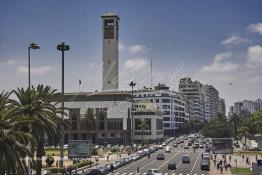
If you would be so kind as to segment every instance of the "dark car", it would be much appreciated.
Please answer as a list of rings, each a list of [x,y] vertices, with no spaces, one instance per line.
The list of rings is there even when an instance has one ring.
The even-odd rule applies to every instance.
[[[94,169],[89,169],[83,174],[86,175],[103,175],[103,174],[100,170]]]
[[[209,171],[210,169],[210,162],[207,160],[203,159],[201,162],[201,166],[200,164],[201,168],[201,170],[205,170]]]
[[[168,169],[173,169],[171,170],[176,169],[176,164],[174,160],[172,163],[171,161],[168,165]]]
[[[165,158],[164,154],[158,154],[157,156],[157,160],[164,160]]]
[[[110,171],[111,170],[104,166],[102,166],[97,168],[99,169],[97,170],[101,171],[102,174],[105,175],[110,172]]]

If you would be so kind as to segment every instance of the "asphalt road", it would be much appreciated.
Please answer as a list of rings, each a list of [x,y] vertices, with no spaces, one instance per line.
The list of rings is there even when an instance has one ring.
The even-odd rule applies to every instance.
[[[207,175],[210,173],[207,171],[203,171],[200,169],[201,155],[203,153],[204,149],[198,149],[194,152],[192,146],[188,149],[181,148],[179,144],[179,146],[175,148],[171,146],[171,153],[164,153],[165,149],[160,149],[158,152],[151,154],[150,160],[146,157],[143,158],[139,160],[133,162],[116,170],[112,173],[110,174],[117,175],[145,175],[148,170],[151,169],[159,169],[162,174],[163,172],[163,175]],[[182,163],[181,160],[182,156],[186,154],[190,155],[190,163]],[[177,170],[168,170],[168,163],[175,161],[177,166]],[[165,154],[165,160],[156,160],[156,155],[161,152]],[[137,173],[137,167],[139,167],[139,173]]]

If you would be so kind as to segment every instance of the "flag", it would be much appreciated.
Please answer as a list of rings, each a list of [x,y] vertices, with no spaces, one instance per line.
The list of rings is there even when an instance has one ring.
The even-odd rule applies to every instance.
[[[80,79],[79,80],[79,84],[81,84],[82,83]]]

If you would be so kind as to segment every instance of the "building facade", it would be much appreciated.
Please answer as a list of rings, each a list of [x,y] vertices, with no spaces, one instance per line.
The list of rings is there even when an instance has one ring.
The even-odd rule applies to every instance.
[[[225,100],[221,98],[219,98],[219,113],[222,114],[224,115],[222,116],[226,116],[226,109]]]
[[[254,105],[255,111],[262,110],[262,99],[258,98],[260,99],[258,99],[254,101]]]
[[[119,85],[119,68],[118,49],[118,45],[119,19],[120,19],[116,14],[112,13],[108,13],[101,16],[102,20],[102,30],[103,42],[102,40],[103,46],[103,81],[102,90],[104,91],[117,90]]]
[[[187,102],[187,106],[189,114],[190,120],[198,120],[202,122],[204,122],[204,121],[206,117],[205,106],[205,99],[202,90],[203,85],[200,82],[196,81],[193,82],[190,77],[187,77],[180,79],[179,86],[179,92],[183,94]],[[207,103],[208,101],[208,99],[206,99]]]
[[[65,108],[68,109],[68,117],[67,121],[72,125],[71,129],[65,129],[65,144],[69,140],[92,140],[92,144],[122,144],[126,145],[131,143],[131,122],[130,111],[132,103],[132,98],[130,93],[124,92],[98,92],[94,93],[82,93],[78,94],[74,93],[65,93]],[[92,115],[95,121],[95,126],[91,125],[85,117]],[[88,111],[92,111],[87,114]]]
[[[162,112],[158,109],[156,105],[150,102],[136,102],[134,106],[133,117],[134,129],[133,134],[135,143],[142,143],[142,141],[145,143],[158,143],[162,142],[164,138],[163,121],[163,116]]]
[[[175,135],[175,130],[179,128],[188,118],[185,112],[185,102],[182,95],[179,93],[174,91],[170,91],[168,87],[163,84],[158,84],[158,85],[154,87],[154,89],[147,88],[134,91],[134,100],[138,102],[145,101],[150,102],[156,105],[159,110],[163,113],[163,121],[164,135]]]
[[[219,97],[219,93],[212,85],[208,85],[207,84],[210,98],[210,118],[212,119],[217,116],[217,115],[220,111],[220,104]]]
[[[245,101],[236,102],[234,103],[233,112],[238,115],[248,115],[253,113],[254,112],[255,112],[254,102],[250,100],[243,100]]]

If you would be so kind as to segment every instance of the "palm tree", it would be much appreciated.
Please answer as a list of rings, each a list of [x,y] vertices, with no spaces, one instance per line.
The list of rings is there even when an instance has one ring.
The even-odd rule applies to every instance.
[[[234,128],[235,140],[238,134],[237,130],[238,132],[238,130],[240,119],[240,117],[236,114],[234,113],[232,117],[231,116],[230,121],[233,125]]]
[[[13,100],[12,102],[15,107],[19,109],[18,114],[28,116],[34,119],[32,122],[27,123],[23,129],[29,132],[33,135],[37,142],[36,147],[32,147],[36,150],[36,174],[39,175],[41,174],[42,162],[42,158],[44,151],[44,139],[46,135],[50,137],[55,136],[58,138],[60,135],[58,128],[59,124],[61,124],[61,118],[57,116],[58,111],[55,106],[51,104],[52,98],[54,98],[56,90],[51,89],[51,87],[47,86],[40,85],[35,88],[34,87],[25,89],[19,88],[13,92],[16,96],[18,100],[16,101]]]
[[[146,130],[150,129],[149,125],[147,124],[145,120],[142,120],[140,124],[139,123],[138,127],[141,128],[142,134],[141,133],[142,139],[142,146],[144,146],[144,136],[143,138],[144,134],[144,130]]]
[[[81,115],[80,119],[81,125],[80,123],[80,128],[89,132],[92,131],[96,130],[97,126],[97,119],[92,108],[88,108],[86,112],[85,113]],[[96,142],[95,135],[96,134],[92,134],[92,140],[94,144]]]
[[[21,126],[25,125],[27,123],[32,121],[29,116],[24,116],[18,115],[17,111],[18,109],[10,105],[9,101],[9,97],[10,93],[1,92],[0,97],[0,158],[1,156],[0,163],[0,175],[9,174],[27,174],[27,170],[26,164],[23,158],[27,156],[32,157],[32,154],[27,146],[29,141],[35,144],[34,140],[30,134],[19,130]]]

